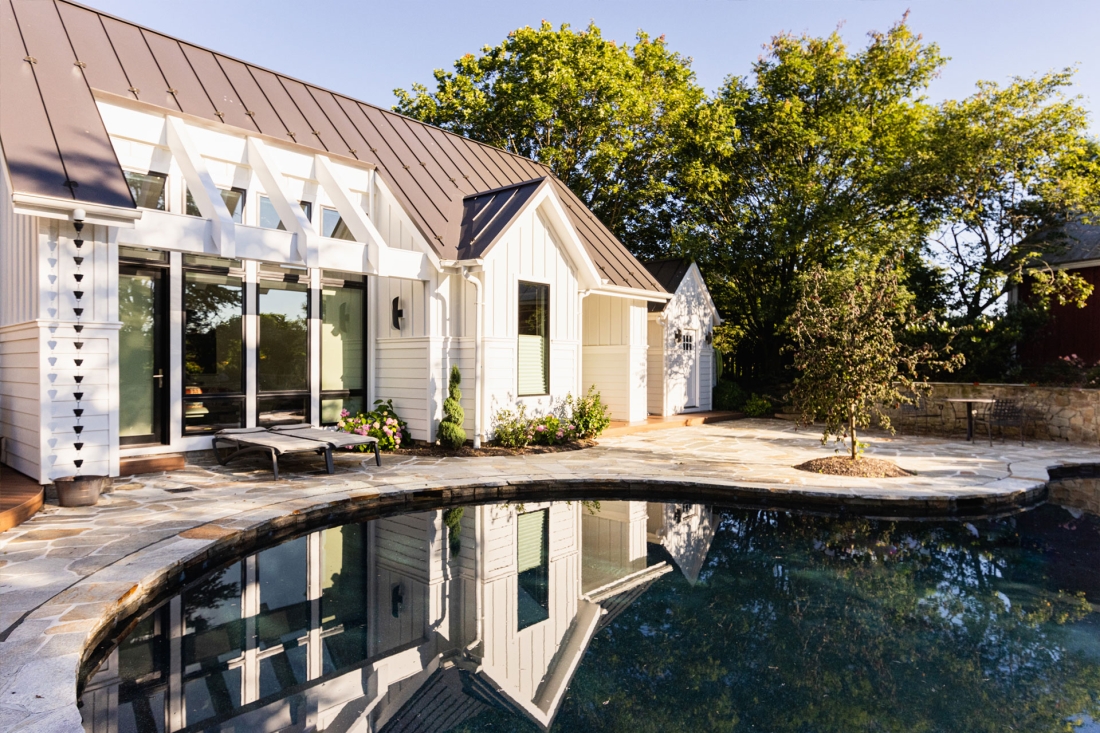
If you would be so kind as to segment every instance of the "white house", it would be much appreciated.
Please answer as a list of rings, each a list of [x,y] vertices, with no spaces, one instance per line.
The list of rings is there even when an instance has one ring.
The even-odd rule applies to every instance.
[[[662,416],[712,409],[712,389],[717,382],[716,353],[712,347],[713,328],[722,322],[696,262],[689,259],[678,258],[649,262],[647,267],[656,280],[674,297],[666,303],[650,302],[648,309],[648,414]]]
[[[152,458],[208,448],[217,429],[292,422],[334,423],[341,409],[356,410],[390,398],[416,439],[434,440],[451,364],[462,368],[467,431],[477,443],[491,436],[493,412],[523,402],[536,414],[595,384],[617,420],[641,421],[647,414],[647,307],[670,299],[664,288],[548,169],[532,161],[63,0],[18,0],[0,5],[0,430],[6,441],[6,464],[42,482],[75,473],[116,475]]]

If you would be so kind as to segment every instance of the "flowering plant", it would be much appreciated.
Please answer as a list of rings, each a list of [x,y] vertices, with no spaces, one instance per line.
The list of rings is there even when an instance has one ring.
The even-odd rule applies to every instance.
[[[341,410],[341,417],[337,424],[337,429],[350,433],[377,438],[380,450],[393,451],[410,440],[406,422],[399,419],[392,405],[392,400],[376,400],[374,411],[367,413],[359,413],[353,416],[346,410]],[[362,445],[356,447],[362,451],[368,450],[368,446]]]

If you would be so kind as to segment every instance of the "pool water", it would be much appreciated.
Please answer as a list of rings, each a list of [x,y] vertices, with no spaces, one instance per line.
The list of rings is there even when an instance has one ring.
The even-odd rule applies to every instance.
[[[85,681],[80,708],[87,731],[538,731],[920,731],[1100,731],[1100,551],[1100,518],[1048,505],[1006,518],[968,521],[900,522],[642,501],[572,502],[470,505],[394,516],[315,531],[226,564],[149,611]]]

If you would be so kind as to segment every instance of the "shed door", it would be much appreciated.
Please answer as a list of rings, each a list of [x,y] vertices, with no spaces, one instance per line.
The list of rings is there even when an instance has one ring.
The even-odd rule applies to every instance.
[[[686,330],[682,336],[681,347],[686,379],[686,397],[685,408],[698,407],[698,365],[696,337],[696,330]]]

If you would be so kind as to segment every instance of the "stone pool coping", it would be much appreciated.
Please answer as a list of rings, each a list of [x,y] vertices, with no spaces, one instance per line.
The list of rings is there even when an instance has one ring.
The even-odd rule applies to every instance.
[[[336,477],[297,473],[276,484],[254,464],[223,468],[194,465],[180,472],[123,480],[99,506],[85,509],[52,509],[0,537],[0,730],[82,731],[76,696],[81,663],[124,620],[146,603],[171,594],[181,580],[202,573],[215,556],[246,552],[268,542],[331,523],[391,511],[425,508],[456,500],[503,501],[554,493],[561,497],[643,498],[655,490],[673,496],[682,492],[707,502],[859,513],[882,517],[976,515],[1008,512],[1043,499],[1052,467],[1100,461],[1100,451],[1048,443],[1028,447],[975,445],[927,438],[874,438],[870,453],[919,471],[913,478],[881,480],[823,476],[794,470],[791,465],[832,452],[819,444],[817,435],[777,421],[755,420],[612,438],[589,450],[533,456],[456,459],[419,458],[391,461],[378,470],[356,455],[342,457]]]

